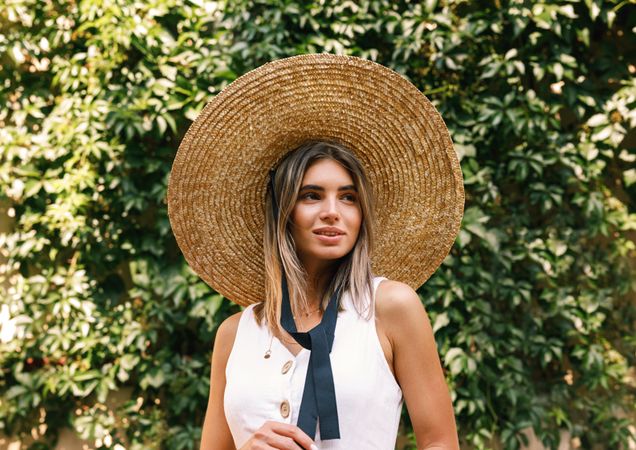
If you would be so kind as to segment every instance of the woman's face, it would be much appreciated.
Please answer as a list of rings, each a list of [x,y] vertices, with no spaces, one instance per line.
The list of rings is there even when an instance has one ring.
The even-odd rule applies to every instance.
[[[292,225],[291,229],[299,258],[308,270],[311,267],[321,267],[330,260],[335,260],[347,254],[355,245],[361,225],[362,215],[353,181],[347,170],[337,162],[330,159],[321,159],[312,164],[305,172],[294,208],[291,214]]]

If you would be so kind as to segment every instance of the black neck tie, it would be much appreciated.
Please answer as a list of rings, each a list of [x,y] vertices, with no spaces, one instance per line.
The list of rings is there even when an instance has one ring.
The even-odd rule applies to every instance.
[[[301,429],[313,440],[315,436],[316,424],[319,418],[320,434],[321,440],[340,439],[338,416],[332,370],[329,356],[333,345],[340,294],[340,289],[335,290],[331,298],[320,323],[308,332],[298,332],[292,314],[286,277],[283,269],[281,282],[282,294],[282,310],[281,325],[300,345],[310,351],[310,356],[297,425]],[[274,189],[274,180],[275,170],[271,169],[270,174],[270,187],[272,195],[272,206],[275,220],[278,220],[278,207]]]

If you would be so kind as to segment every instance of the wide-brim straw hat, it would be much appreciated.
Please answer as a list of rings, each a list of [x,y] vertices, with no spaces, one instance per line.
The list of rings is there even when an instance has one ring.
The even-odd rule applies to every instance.
[[[307,141],[322,140],[337,141],[351,150],[365,167],[376,200],[377,224],[376,248],[371,263],[374,274],[401,281],[416,289],[430,277],[448,254],[459,230],[464,207],[463,179],[458,159],[445,123],[431,102],[407,79],[383,65],[356,57],[327,54],[306,54],[269,62],[241,76],[226,87],[207,104],[184,136],[174,160],[168,187],[168,214],[176,240],[191,268],[218,293],[243,306],[264,300],[265,281],[263,242],[265,203],[269,171],[289,152]]]

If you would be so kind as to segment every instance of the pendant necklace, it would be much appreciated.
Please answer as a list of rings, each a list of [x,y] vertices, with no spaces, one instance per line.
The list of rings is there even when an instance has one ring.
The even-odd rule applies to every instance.
[[[273,333],[270,339],[269,347],[265,353],[264,356],[265,359],[269,359],[271,355],[271,349],[274,336],[273,337]],[[321,309],[320,307],[315,310],[309,313],[303,313],[301,314],[305,316],[305,318],[307,318],[320,310]],[[281,338],[284,342],[292,344],[294,343],[294,341],[290,342],[285,340]],[[293,316],[294,319],[297,319],[297,316]]]

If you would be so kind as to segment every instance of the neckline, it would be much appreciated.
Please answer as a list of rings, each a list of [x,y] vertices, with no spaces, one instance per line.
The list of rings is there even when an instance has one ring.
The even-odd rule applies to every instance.
[[[309,350],[305,348],[301,346],[301,347],[297,354],[295,355],[287,348],[281,340],[274,336],[273,338],[277,341],[278,346],[282,348],[295,360],[303,353],[308,351]]]
[[[291,351],[285,344],[282,340],[275,336],[272,336],[277,342],[279,346],[286,350],[289,355],[295,359],[299,357],[300,354],[304,352],[308,352],[309,350],[301,346],[300,350],[294,355]],[[319,325],[320,324],[318,324],[311,328],[312,329]],[[270,334],[271,336],[271,331]]]
[[[270,337],[276,341],[279,347],[283,348],[287,353],[290,356],[296,361],[300,356],[302,354],[309,352],[309,350],[301,346],[300,350],[294,355],[288,347],[277,337],[272,335],[270,330]],[[373,294],[375,297],[375,293],[380,282],[386,278],[379,276],[374,276],[373,281]],[[350,302],[348,301],[349,293],[347,292],[343,297],[344,302],[348,308]],[[338,316],[340,316],[342,312],[338,312]],[[372,302],[372,306],[375,304]]]

